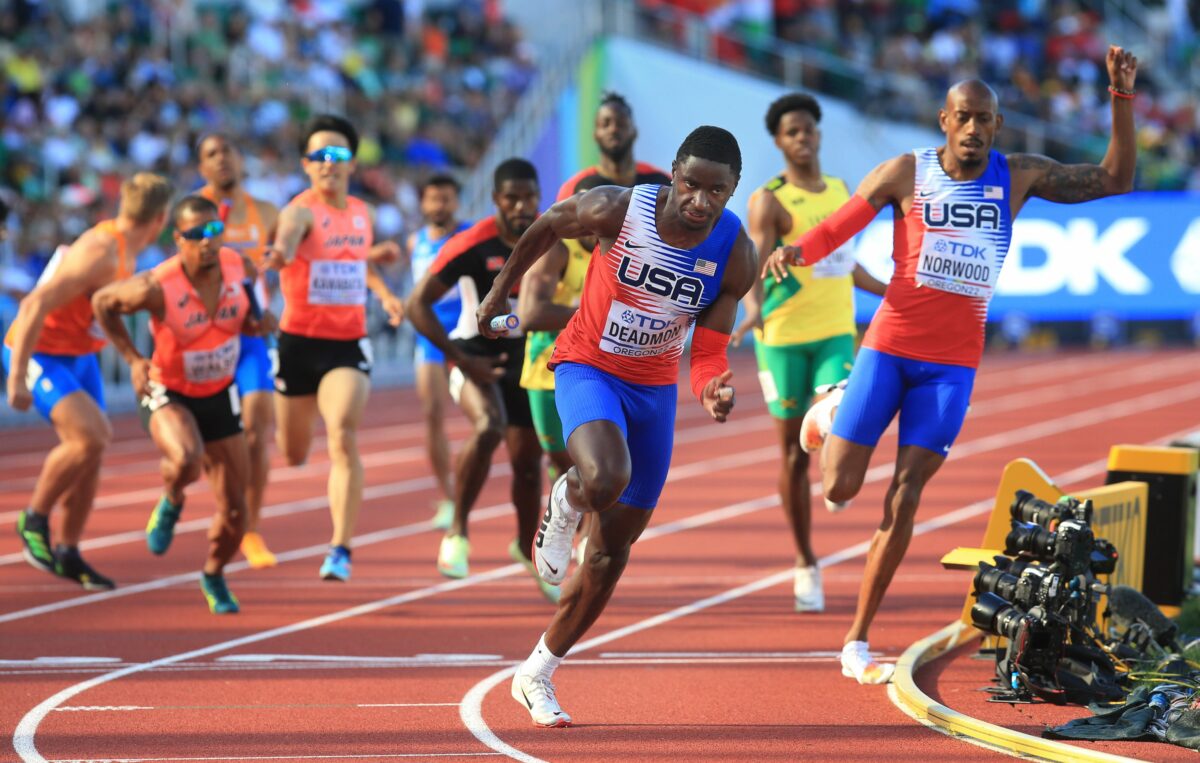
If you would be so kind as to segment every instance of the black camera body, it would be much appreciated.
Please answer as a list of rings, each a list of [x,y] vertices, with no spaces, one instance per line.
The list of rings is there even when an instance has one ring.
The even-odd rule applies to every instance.
[[[1053,531],[1057,524],[1065,520],[1072,520],[1090,525],[1093,517],[1093,502],[1089,499],[1082,501],[1070,496],[1064,496],[1056,503],[1050,503],[1036,497],[1028,491],[1017,490],[1010,508],[1011,518],[1019,522],[1032,523]]]
[[[1034,606],[1027,611],[1019,609],[992,592],[983,592],[971,608],[971,619],[976,628],[1009,640],[1004,654],[997,656],[997,676],[1005,687],[1020,696],[1037,696],[1061,702],[1057,678],[1058,665],[1065,653],[1070,626],[1066,620],[1041,606]]]
[[[1091,568],[1091,553],[1095,545],[1095,539],[1090,526],[1076,520],[1065,520],[1058,523],[1053,532],[1033,523],[1014,521],[1006,538],[1005,553],[1011,555],[1024,554],[1044,562],[1054,563],[1057,571],[1070,576],[1087,573]]]

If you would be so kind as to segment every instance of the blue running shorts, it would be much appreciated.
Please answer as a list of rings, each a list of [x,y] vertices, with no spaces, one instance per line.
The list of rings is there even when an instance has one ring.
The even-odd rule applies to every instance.
[[[97,353],[76,356],[32,353],[28,367],[28,380],[35,407],[42,417],[49,421],[51,412],[60,400],[80,390],[86,392],[102,411],[106,411],[102,380]],[[7,374],[11,366],[11,349],[4,345],[2,355],[3,364]]]
[[[273,392],[275,369],[277,360],[271,357],[273,350],[268,347],[264,337],[241,335],[239,360],[235,372],[234,381],[242,398],[249,394],[257,392]]]
[[[864,347],[858,353],[842,400],[835,414],[832,429],[834,435],[858,444],[874,447],[899,410],[899,446],[915,445],[945,456],[961,430],[970,401],[976,370],[965,366],[935,363],[900,357]]]
[[[415,343],[415,365],[428,364],[445,364],[444,354],[423,335],[417,332]],[[459,323],[462,301],[456,300],[448,303],[435,303],[434,312],[446,332],[450,333]]]
[[[565,439],[568,443],[575,428],[592,421],[605,420],[615,423],[625,437],[631,462],[631,479],[618,501],[633,507],[648,510],[655,508],[666,481],[672,454],[678,393],[676,385],[640,385],[631,383],[587,365],[575,363],[559,363],[555,370],[555,397]]]

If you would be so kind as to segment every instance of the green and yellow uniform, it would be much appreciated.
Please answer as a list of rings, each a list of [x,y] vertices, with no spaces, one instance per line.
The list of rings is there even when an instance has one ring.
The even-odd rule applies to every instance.
[[[556,408],[554,393],[555,385],[554,373],[547,368],[559,331],[532,331],[527,334],[524,362],[519,384],[528,390],[535,429],[544,452],[552,452],[565,450],[561,421]],[[553,304],[567,306],[578,306],[585,277],[593,255],[576,240],[563,240],[569,254],[566,268],[551,300]]]
[[[852,272],[856,263],[847,244],[814,266],[792,266],[786,279],[779,283],[769,276],[763,283],[762,329],[755,332],[759,377],[770,412],[774,417],[783,419],[803,417],[815,387],[839,382],[848,377],[853,361],[855,333]],[[773,194],[793,220],[787,239],[794,240],[824,220],[849,199],[850,193],[843,180],[829,176],[822,176],[826,187],[822,192],[811,192],[790,184],[781,174],[753,192]]]

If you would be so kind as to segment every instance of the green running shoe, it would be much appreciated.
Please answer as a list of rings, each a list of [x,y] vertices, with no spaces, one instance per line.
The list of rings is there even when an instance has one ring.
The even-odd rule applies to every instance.
[[[457,579],[466,578],[469,573],[469,559],[470,545],[467,539],[460,535],[451,536],[447,535],[441,540],[437,562],[437,569],[444,576]]]
[[[40,570],[54,574],[56,570],[56,561],[50,545],[48,517],[36,513],[28,509],[19,513],[16,528],[23,544],[22,555],[30,565]]]
[[[149,550],[156,555],[162,555],[168,550],[173,539],[175,525],[179,518],[183,508],[182,504],[176,506],[164,495],[159,500],[146,526],[146,539]]]
[[[237,599],[229,590],[222,574],[212,575],[203,572],[200,580],[201,588],[211,612],[215,614],[230,614],[239,612],[239,603]]]

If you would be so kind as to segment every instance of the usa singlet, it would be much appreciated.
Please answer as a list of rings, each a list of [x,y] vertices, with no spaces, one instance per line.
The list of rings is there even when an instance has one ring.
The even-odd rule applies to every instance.
[[[915,150],[916,168],[912,206],[906,216],[895,220],[893,250],[895,270],[883,302],[863,339],[863,345],[899,357],[977,368],[983,350],[986,315],[1011,239],[1010,175],[1006,157],[991,150],[986,171],[979,179],[957,182],[944,173],[935,147]]]
[[[588,365],[632,383],[644,385],[674,385],[689,329],[699,313],[716,299],[730,251],[742,226],[737,216],[726,208],[703,243],[692,249],[679,249],[664,243],[657,233],[656,210],[660,185],[635,185],[620,233],[609,248],[593,257],[586,276],[579,310],[559,336],[551,363],[574,362]]]

